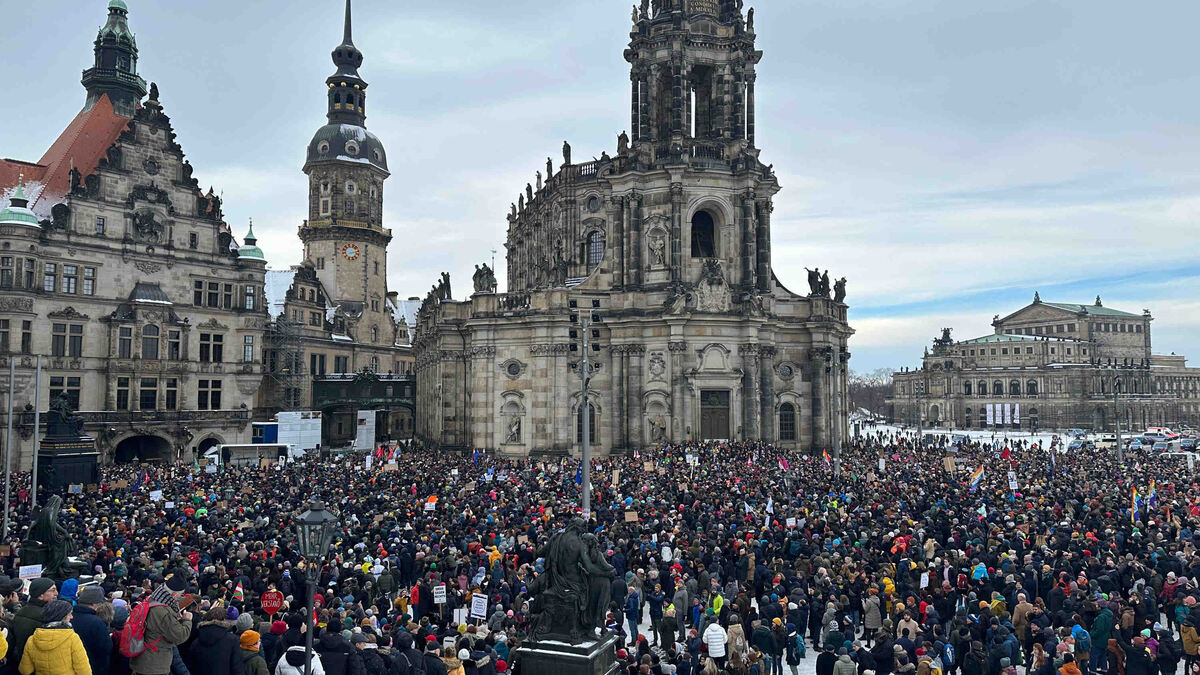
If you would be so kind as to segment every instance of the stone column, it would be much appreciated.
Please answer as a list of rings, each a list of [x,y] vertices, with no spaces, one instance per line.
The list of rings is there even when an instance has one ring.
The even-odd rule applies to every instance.
[[[811,384],[811,397],[812,441],[814,449],[818,450],[828,448],[827,405],[827,388],[826,365],[823,353],[819,347],[813,347],[810,352]]]
[[[771,292],[771,214],[773,209],[773,204],[770,199],[764,199],[757,202],[758,210],[756,265],[757,287],[760,292]]]
[[[682,224],[684,205],[683,183],[672,183],[670,187],[671,191],[671,281],[679,281],[682,276]],[[714,233],[715,238],[719,233]]]
[[[641,137],[640,128],[640,77],[636,72],[632,72],[631,75],[631,140],[635,142],[639,141]]]
[[[615,238],[615,246],[612,246],[615,258],[613,268],[614,283],[618,287],[623,287],[625,283],[626,251],[627,238],[625,232],[624,210],[620,198],[608,197],[606,202],[609,221],[613,224],[612,231]]]
[[[672,391],[670,412],[671,416],[671,429],[669,435],[672,442],[681,442],[685,440],[686,434],[686,377],[684,373],[684,359],[686,348],[686,343],[676,341],[668,344],[671,391]]]
[[[763,441],[772,442],[776,441],[777,431],[775,420],[775,414],[774,361],[776,353],[776,347],[764,346],[760,350],[760,417],[761,421],[760,434]]]
[[[683,126],[682,116],[684,107],[683,102],[683,68],[681,62],[677,61],[671,65],[672,85],[672,111],[671,128],[673,137],[681,134]]]
[[[627,414],[629,415],[629,431],[632,448],[640,448],[644,446],[642,397],[643,385],[643,361],[645,353],[645,345],[627,345],[629,366],[627,379],[629,386]]]
[[[755,204],[755,195],[753,191],[748,191],[742,197],[742,218],[741,239],[742,243],[740,260],[741,278],[741,284],[752,289],[755,284],[757,237],[756,231]]]
[[[639,99],[639,137],[641,141],[649,140],[653,137],[650,132],[650,99],[652,88],[650,84],[652,80],[648,79],[645,71],[641,71],[638,75],[641,92]]]
[[[733,84],[733,136],[736,140],[745,138],[745,132],[744,101],[745,91],[744,74],[740,71],[735,73]]]
[[[642,204],[642,196],[635,191],[629,195],[632,235],[629,242],[632,255],[632,268],[631,281],[634,286],[639,287],[643,284],[644,276],[642,254],[643,249],[642,242],[642,223],[643,219]]]
[[[742,357],[743,375],[743,439],[758,439],[760,431],[759,419],[760,415],[760,348],[758,344],[749,344],[740,346],[739,352]]]
[[[660,79],[659,66],[655,64],[650,67],[649,80],[649,86],[647,87],[648,101],[643,101],[644,111],[643,118],[648,124],[648,133],[650,140],[657,142],[663,140],[658,137],[659,130],[663,127],[659,114],[661,110],[661,103],[659,99],[662,94],[659,85]]]
[[[615,345],[610,349],[612,372],[612,379],[614,395],[613,411],[611,416],[613,421],[612,450],[629,449],[627,434],[628,422],[626,412],[628,408],[628,384],[626,380],[626,369],[625,345]]]
[[[750,147],[755,147],[755,74],[752,72],[747,74],[747,83],[746,87],[747,91],[746,118],[747,138]]]

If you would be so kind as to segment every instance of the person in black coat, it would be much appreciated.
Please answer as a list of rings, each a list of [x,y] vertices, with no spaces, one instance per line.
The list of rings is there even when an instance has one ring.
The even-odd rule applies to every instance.
[[[414,639],[412,635],[406,632],[398,632],[396,636],[393,651],[392,675],[416,675],[424,672],[424,659],[421,653],[414,646]]]
[[[424,655],[425,675],[447,675],[447,670],[445,664],[440,655],[440,644],[436,641],[429,641]]]
[[[78,595],[72,623],[73,629],[80,637],[88,657],[93,675],[108,675],[113,648],[110,627],[96,614],[96,608],[105,603],[104,592],[96,585],[87,585]]]
[[[208,611],[188,644],[184,661],[191,675],[245,675],[239,639],[232,634],[230,622],[224,620],[227,611],[224,607],[218,606]]]
[[[344,639],[341,634],[326,630],[321,634],[320,638],[314,645],[314,650],[320,654],[322,662],[326,675],[365,675],[362,660],[351,644]]]

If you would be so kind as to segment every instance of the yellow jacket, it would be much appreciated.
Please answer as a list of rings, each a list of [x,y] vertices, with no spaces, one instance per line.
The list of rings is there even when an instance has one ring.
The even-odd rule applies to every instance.
[[[19,667],[20,675],[30,675],[35,672],[39,675],[91,675],[91,669],[85,649],[79,636],[71,628],[37,628],[26,644]]]

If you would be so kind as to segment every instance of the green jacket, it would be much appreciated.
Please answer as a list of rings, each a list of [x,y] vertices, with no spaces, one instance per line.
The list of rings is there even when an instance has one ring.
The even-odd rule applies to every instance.
[[[266,661],[261,655],[259,651],[242,649],[242,658],[244,666],[245,675],[270,675]]]
[[[186,641],[192,632],[192,623],[184,620],[167,606],[155,606],[150,609],[146,621],[144,638],[147,645],[156,644],[156,649],[147,649],[140,655],[129,660],[131,672],[146,675],[153,675],[170,672],[173,658],[173,647]]]
[[[1114,617],[1110,609],[1105,607],[1096,616],[1089,632],[1093,648],[1104,648],[1108,643],[1114,623]]]

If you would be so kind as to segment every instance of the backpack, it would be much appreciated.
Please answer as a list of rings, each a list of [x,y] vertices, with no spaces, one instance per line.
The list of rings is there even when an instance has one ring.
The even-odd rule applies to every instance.
[[[134,658],[148,650],[154,652],[158,651],[157,644],[161,638],[155,640],[147,645],[145,641],[145,625],[150,609],[157,606],[167,606],[164,604],[148,600],[135,606],[131,612],[120,635],[119,650],[122,655],[128,658]]]
[[[1086,632],[1081,632],[1079,638],[1076,639],[1076,646],[1075,651],[1081,653],[1090,653],[1092,649],[1092,644],[1090,634]]]
[[[946,667],[953,667],[955,664],[955,653],[953,645],[948,643],[944,646],[942,658],[943,662]]]

